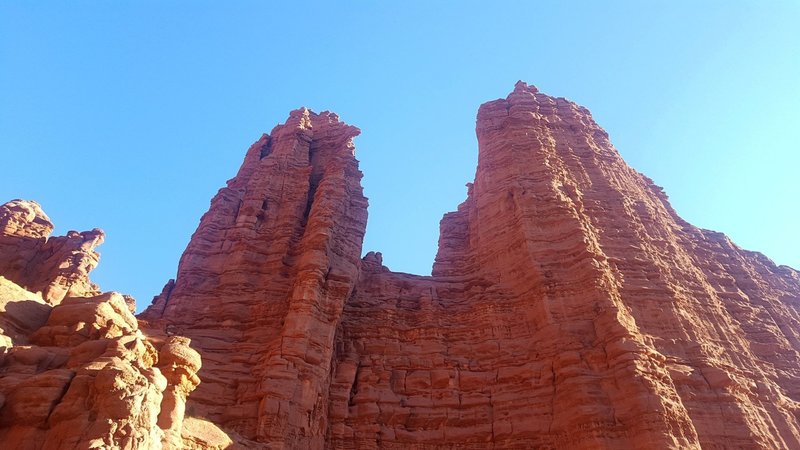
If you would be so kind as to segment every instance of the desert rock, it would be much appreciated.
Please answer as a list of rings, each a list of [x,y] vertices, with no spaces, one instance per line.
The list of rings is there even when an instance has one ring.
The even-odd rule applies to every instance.
[[[354,157],[352,140],[360,130],[343,123],[332,113],[315,114],[307,109],[293,110],[286,124],[277,127],[250,147],[239,172],[215,197],[180,262],[176,278],[140,317],[173,333],[188,336],[202,356],[201,384],[188,401],[188,410],[246,438],[291,447],[317,447],[323,444],[327,431],[329,380],[334,351],[334,338],[344,305],[356,285],[368,206],[360,185],[361,173]]]
[[[251,147],[237,176],[216,195],[181,260],[176,281],[169,283],[142,317],[172,332],[191,337],[204,361],[200,386],[186,406],[222,427],[273,448],[786,448],[800,447],[797,403],[800,398],[799,273],[756,253],[742,250],[721,234],[693,227],[675,214],[661,188],[626,165],[587,109],[562,98],[551,97],[520,81],[509,96],[480,106],[476,128],[479,145],[479,166],[464,203],[443,218],[438,252],[431,277],[395,273],[383,266],[380,253],[369,253],[358,263],[366,221],[366,206],[351,140],[358,132],[331,114],[300,110]]]
[[[56,304],[68,296],[82,296],[100,293],[99,288],[89,280],[88,274],[99,263],[99,254],[94,249],[104,241],[104,232],[98,229],[83,232],[69,231],[66,236],[49,237],[54,227],[51,221],[35,201],[13,200],[0,206],[0,274],[28,290],[42,293],[44,300],[51,304]]]
[[[361,253],[368,213],[352,139],[360,132],[331,113],[299,109],[251,146],[238,173],[212,200],[179,263],[177,274],[139,317],[133,317],[131,297],[102,291],[88,279],[104,235],[98,230],[50,238],[54,226],[36,202],[15,200],[0,207],[0,441],[11,448],[214,449],[599,449],[800,448],[800,273],[739,247],[723,234],[695,227],[678,217],[661,188],[626,164],[587,109],[519,81],[508,96],[482,105],[477,115],[478,166],[464,202],[441,220],[438,252],[430,276],[392,272],[379,252]]]
[[[88,280],[88,272],[98,262],[94,248],[102,238],[102,232],[70,233],[64,238],[47,238],[54,227],[37,203],[13,201],[0,207],[2,221],[0,295],[0,438],[3,448],[26,449],[164,449],[196,448],[195,442],[232,442],[223,432],[197,433],[196,426],[183,430],[185,398],[200,382],[196,374],[201,365],[200,355],[190,347],[191,340],[178,336],[165,337],[157,329],[151,338],[143,333],[131,307],[131,298],[114,292],[95,293],[99,289]],[[25,289],[11,279],[39,289],[37,293]]]

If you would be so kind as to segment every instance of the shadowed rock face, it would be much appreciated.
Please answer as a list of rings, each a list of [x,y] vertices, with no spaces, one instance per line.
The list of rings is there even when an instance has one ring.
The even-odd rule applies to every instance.
[[[520,81],[508,97],[481,105],[476,126],[480,152],[477,172],[464,203],[443,218],[438,252],[431,277],[394,273],[383,266],[378,252],[359,260],[366,221],[366,205],[352,143],[359,130],[340,122],[334,114],[299,110],[251,147],[238,174],[216,195],[181,260],[176,278],[141,316],[153,327],[189,337],[203,359],[198,389],[187,399],[186,414],[204,417],[267,448],[799,448],[798,402],[800,398],[800,274],[757,253],[742,250],[721,234],[694,227],[677,217],[659,186],[627,166],[586,109],[564,99],[549,97]]]

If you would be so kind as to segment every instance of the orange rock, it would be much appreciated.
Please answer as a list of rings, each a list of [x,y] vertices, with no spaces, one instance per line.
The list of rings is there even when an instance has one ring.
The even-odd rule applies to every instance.
[[[161,408],[158,418],[158,426],[165,431],[164,443],[166,448],[181,448],[183,441],[181,435],[185,413],[185,405],[188,395],[201,383],[196,374],[201,366],[200,355],[189,346],[190,340],[186,338],[174,336],[168,339],[159,352],[159,366],[162,374],[166,377],[168,385],[161,403]]]
[[[439,246],[431,277],[391,272],[374,251],[360,259],[367,209],[351,141],[359,132],[330,113],[301,109],[251,146],[238,173],[214,198],[180,261],[178,272],[137,321],[130,312],[131,299],[114,293],[100,294],[88,279],[100,233],[48,239],[53,226],[35,202],[12,201],[0,209],[0,347],[0,442],[13,448],[349,449],[354,448],[580,448],[663,449],[718,448],[800,448],[800,273],[756,253],[742,250],[722,234],[696,228],[679,218],[658,186],[626,165],[587,109],[519,82],[508,97],[483,104],[478,113],[479,162],[465,201],[442,219]]]
[[[222,442],[233,442],[219,430],[210,434],[183,429],[185,398],[200,381],[195,374],[201,365],[199,354],[190,348],[190,339],[174,336],[164,339],[158,330],[150,340],[141,331],[131,308],[131,298],[113,292],[85,297],[54,297],[56,306],[49,305],[39,294],[32,293],[0,275],[0,426],[0,441],[3,448],[28,449],[61,449],[90,448],[119,449],[161,449],[197,448],[196,443],[208,443],[208,449]],[[15,255],[4,261],[7,274],[29,280],[46,280],[48,288],[65,287],[61,292],[74,292],[76,284],[61,284],[57,281],[69,265],[53,266],[47,262],[61,250],[49,251],[52,239],[37,246],[24,247],[26,241],[17,239],[18,248],[30,250],[30,260],[44,262],[35,266],[40,272],[18,271],[12,263]],[[44,239],[53,226],[42,226],[46,217],[35,204],[15,204],[7,210],[23,211],[17,216],[7,215],[6,237]],[[93,250],[93,242],[74,255],[73,263]],[[90,285],[87,277],[71,279],[85,282],[84,286]],[[65,247],[71,247],[69,235]]]
[[[94,249],[103,242],[104,234],[102,230],[96,229],[84,232],[69,231],[66,236],[49,237],[54,225],[36,202],[21,200],[13,200],[0,206],[0,272],[4,277],[33,292],[41,292],[46,302],[56,304],[67,296],[81,296],[99,294],[99,288],[89,281],[88,273],[98,265],[99,255]]]
[[[366,200],[363,196],[352,141],[360,130],[340,122],[334,113],[316,114],[303,109],[292,112],[288,121],[257,141],[249,150],[239,173],[217,194],[181,260],[177,277],[140,317],[173,333],[191,337],[194,347],[203,355],[202,382],[189,399],[188,410],[246,438],[298,447],[323,445],[327,429],[328,380],[334,350],[333,341],[342,310],[356,283],[366,219]]]
[[[394,273],[384,267],[379,253],[368,253],[358,265],[366,213],[350,139],[357,133],[328,113],[292,112],[289,121],[252,145],[239,172],[215,198],[183,256],[176,279],[142,316],[166,330],[191,337],[204,359],[200,386],[187,406],[227,430],[278,448],[695,448],[719,445],[771,448],[800,446],[800,429],[797,420],[800,372],[798,324],[799,273],[737,247],[723,236],[691,226],[676,215],[660,188],[627,166],[587,110],[565,99],[549,97],[520,81],[508,98],[483,104],[478,113],[479,164],[465,202],[442,219],[439,250],[431,277]]]
[[[43,326],[48,319],[51,307],[44,302],[40,295],[29,292],[0,275],[0,347],[10,348],[15,345],[27,343],[27,336]]]

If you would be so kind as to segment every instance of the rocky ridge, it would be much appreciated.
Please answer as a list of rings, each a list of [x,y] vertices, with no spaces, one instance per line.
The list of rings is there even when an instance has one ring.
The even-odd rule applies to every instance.
[[[99,288],[89,280],[88,273],[98,265],[99,255],[94,249],[104,241],[104,233],[98,229],[83,232],[71,231],[65,236],[49,237],[55,227],[37,203],[19,200],[13,200],[0,206],[0,274],[19,285],[35,292],[41,292],[44,300],[50,304],[58,304],[67,296],[85,296],[99,293]]]
[[[679,218],[658,186],[626,165],[587,109],[519,81],[510,96],[481,105],[477,120],[479,163],[465,201],[442,219],[439,246],[431,277],[396,273],[383,266],[381,253],[369,252],[361,259],[367,212],[352,140],[360,132],[331,113],[301,109],[251,146],[237,175],[216,195],[180,261],[177,274],[136,321],[120,294],[103,293],[87,279],[103,235],[99,230],[49,239],[53,226],[35,202],[11,201],[0,211],[0,318],[4,348],[0,377],[0,438],[33,448],[385,448],[451,449],[456,448],[800,448],[800,274],[757,253],[742,250],[722,234],[695,227]]]

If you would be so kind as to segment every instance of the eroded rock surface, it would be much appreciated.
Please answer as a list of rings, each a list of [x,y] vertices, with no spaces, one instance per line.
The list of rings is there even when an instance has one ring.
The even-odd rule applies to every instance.
[[[218,430],[211,440],[203,438],[209,433],[193,427],[183,428],[185,398],[200,382],[196,374],[201,365],[200,355],[190,347],[190,339],[176,336],[165,337],[158,329],[148,338],[139,327],[130,298],[114,292],[93,294],[99,289],[88,280],[88,272],[98,261],[94,250],[103,232],[70,233],[65,237],[47,238],[54,227],[37,203],[13,200],[0,208],[0,266],[3,270],[0,280],[0,448],[19,449],[160,449],[198,448],[197,442],[227,443],[224,449],[234,442]],[[35,287],[39,292],[31,292],[16,283]]]
[[[800,398],[800,274],[757,253],[742,250],[721,234],[694,227],[678,217],[660,188],[626,165],[587,110],[565,99],[549,97],[520,81],[508,97],[482,105],[478,114],[479,164],[465,202],[442,219],[439,249],[431,277],[395,273],[383,266],[380,253],[369,253],[359,262],[367,211],[351,140],[358,132],[332,114],[300,110],[251,147],[237,176],[216,195],[181,260],[176,277],[142,316],[155,326],[190,337],[203,358],[202,383],[188,401],[186,409],[268,448],[640,448],[800,448],[799,404]]]
[[[141,317],[171,332],[188,336],[203,356],[202,383],[189,399],[188,410],[246,438],[273,445],[300,448],[321,446],[328,431],[329,376],[334,358],[334,336],[341,321],[342,309],[355,288],[367,213],[351,139],[360,131],[339,121],[336,115],[329,113],[316,114],[303,109],[292,112],[286,124],[279,126],[256,142],[248,151],[239,173],[216,195],[182,258],[176,281],[170,282]]]
[[[101,293],[88,279],[102,235],[100,230],[50,239],[53,225],[35,202],[14,201],[0,207],[0,443],[11,448],[364,449],[585,449],[800,448],[800,273],[736,246],[724,235],[692,226],[676,215],[659,186],[627,166],[586,109],[567,100],[548,96],[520,81],[508,97],[481,105],[477,120],[479,164],[465,201],[442,219],[439,249],[430,277],[391,272],[376,251],[361,257],[367,210],[352,140],[360,132],[331,113],[300,109],[249,148],[238,174],[216,195],[180,261],[178,272],[138,320],[131,313],[131,300],[117,293]]]
[[[83,232],[69,231],[66,236],[49,237],[55,227],[36,201],[14,200],[0,206],[0,275],[31,291],[41,293],[45,301],[51,304],[57,304],[67,296],[86,296],[100,293],[99,288],[89,280],[89,272],[97,266],[100,256],[94,249],[103,242],[104,232],[98,229]]]
[[[421,444],[508,448],[797,448],[798,442],[798,313],[800,286],[797,272],[734,246],[725,236],[691,226],[676,215],[661,190],[625,164],[586,110],[564,99],[551,98],[520,82],[508,98],[484,104],[478,114],[479,164],[466,201],[442,220],[440,246],[431,278],[363,270],[354,296],[347,302],[339,330],[330,415],[333,424],[329,437],[334,447],[347,448],[353,440],[363,447],[401,447]]]

